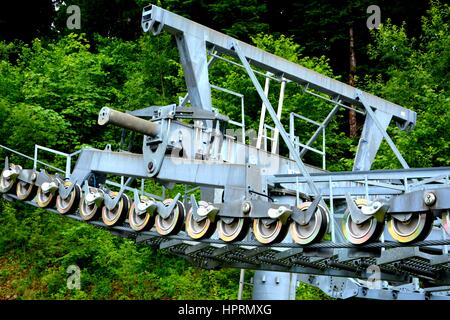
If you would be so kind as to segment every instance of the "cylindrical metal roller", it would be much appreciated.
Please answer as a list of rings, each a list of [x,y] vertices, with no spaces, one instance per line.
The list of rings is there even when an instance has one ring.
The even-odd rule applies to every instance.
[[[107,107],[104,107],[99,111],[98,122],[99,125],[113,124],[114,125],[150,136],[156,136],[159,132],[159,125],[150,121],[148,121],[138,117],[118,111],[112,109]]]

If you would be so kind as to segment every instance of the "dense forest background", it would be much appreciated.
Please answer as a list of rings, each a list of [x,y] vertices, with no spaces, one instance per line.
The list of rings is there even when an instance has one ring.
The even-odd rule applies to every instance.
[[[141,9],[149,3],[143,0],[87,1],[36,0],[11,2],[0,13],[0,143],[30,155],[36,143],[70,153],[87,145],[103,149],[107,143],[119,149],[120,130],[112,127],[100,128],[96,125],[98,110],[105,105],[120,110],[131,110],[151,105],[163,105],[176,102],[186,91],[174,40],[167,33],[154,37],[143,33],[140,27]],[[411,132],[404,132],[391,125],[389,132],[411,167],[449,166],[450,145],[450,6],[438,1],[372,1],[356,0],[350,1],[312,0],[308,1],[228,0],[215,1],[197,0],[178,1],[168,0],[155,3],[165,8],[327,75],[356,86],[418,112],[417,127]],[[114,236],[103,230],[40,210],[2,200],[0,204],[0,299],[233,299],[237,298],[239,270],[208,271],[196,268],[184,260]],[[327,168],[331,170],[351,170],[359,132],[362,126],[361,119],[342,110],[327,132]],[[244,93],[247,106],[246,123],[249,128],[256,128],[261,103],[247,76],[232,66],[218,62],[211,69],[215,84]],[[301,89],[293,87],[286,94],[284,114],[294,111],[321,120],[330,109],[329,105],[303,93]],[[239,120],[240,103],[220,95],[214,95],[214,106],[235,120]],[[400,166],[387,145],[383,143],[373,168],[396,168]],[[67,267],[73,263],[81,267],[81,290],[69,290],[66,285]],[[74,30],[67,29],[67,7],[73,4],[80,6],[82,28]],[[370,15],[365,9],[373,3],[381,8],[381,26],[370,31],[365,24]],[[296,295],[300,299],[320,299],[326,297],[319,291],[301,284]],[[320,165],[320,159],[307,155],[308,162]],[[247,285],[243,298],[251,298],[251,288]],[[306,138],[313,128],[302,127]],[[18,163],[25,164],[22,159],[11,157]],[[0,160],[9,154],[1,151]]]

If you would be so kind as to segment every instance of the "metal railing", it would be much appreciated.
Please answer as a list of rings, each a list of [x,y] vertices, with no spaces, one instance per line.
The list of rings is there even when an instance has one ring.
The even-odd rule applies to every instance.
[[[326,126],[322,124],[308,118],[304,116],[291,112],[290,115],[290,136],[293,143],[298,147],[300,147],[318,154],[322,156],[322,169],[326,171],[326,136],[325,132],[326,130]],[[295,136],[295,118],[301,119],[318,127],[316,131],[312,137],[316,136],[321,133],[322,135],[322,150],[317,149],[310,146],[314,141],[315,139],[307,144],[304,144],[299,141],[298,137]]]
[[[38,145],[35,145],[34,152],[34,156],[32,157],[11,148],[7,147],[3,145],[0,145],[0,149],[1,148],[10,152],[18,155],[22,157],[33,161],[33,169],[37,170],[38,164],[39,164],[45,167],[50,168],[58,172],[65,174],[66,177],[70,177],[71,167],[71,163],[72,157],[76,155],[82,151],[80,150],[75,152],[71,154],[64,153],[59,151]],[[38,159],[38,151],[41,150],[52,153],[58,155],[66,157],[66,166],[65,170],[54,166]]]
[[[33,162],[34,160],[33,169],[37,170],[37,164],[40,163],[45,165],[57,171],[64,173],[66,178],[70,178],[71,172],[71,162],[73,157],[81,152],[81,150],[79,150],[75,152],[70,154],[59,151],[49,148],[38,145],[35,145]],[[65,170],[60,169],[50,165],[38,160],[38,154],[39,150],[45,151],[56,155],[62,156],[66,158],[66,161]]]
[[[211,88],[240,98],[241,102],[241,122],[234,121],[230,119],[229,123],[237,126],[241,128],[242,130],[242,142],[245,143],[245,112],[244,95],[226,88],[221,87],[211,84]]]

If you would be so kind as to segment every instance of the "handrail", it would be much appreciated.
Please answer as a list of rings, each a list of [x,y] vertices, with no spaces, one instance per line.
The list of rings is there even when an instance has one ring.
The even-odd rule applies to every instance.
[[[36,158],[26,155],[20,152],[5,146],[0,144],[0,148],[1,148],[16,154],[30,160],[33,160],[35,164],[34,166],[35,170],[37,166],[35,165],[38,163],[50,168],[56,171],[63,173],[65,173],[65,171],[61,169],[44,162],[39,160]]]

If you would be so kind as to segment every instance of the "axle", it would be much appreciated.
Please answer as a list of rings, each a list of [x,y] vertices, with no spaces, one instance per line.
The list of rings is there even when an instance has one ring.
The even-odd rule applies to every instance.
[[[100,110],[98,120],[99,125],[113,124],[126,129],[141,133],[145,135],[153,137],[157,135],[160,129],[158,124],[149,121],[118,111],[105,107]]]

